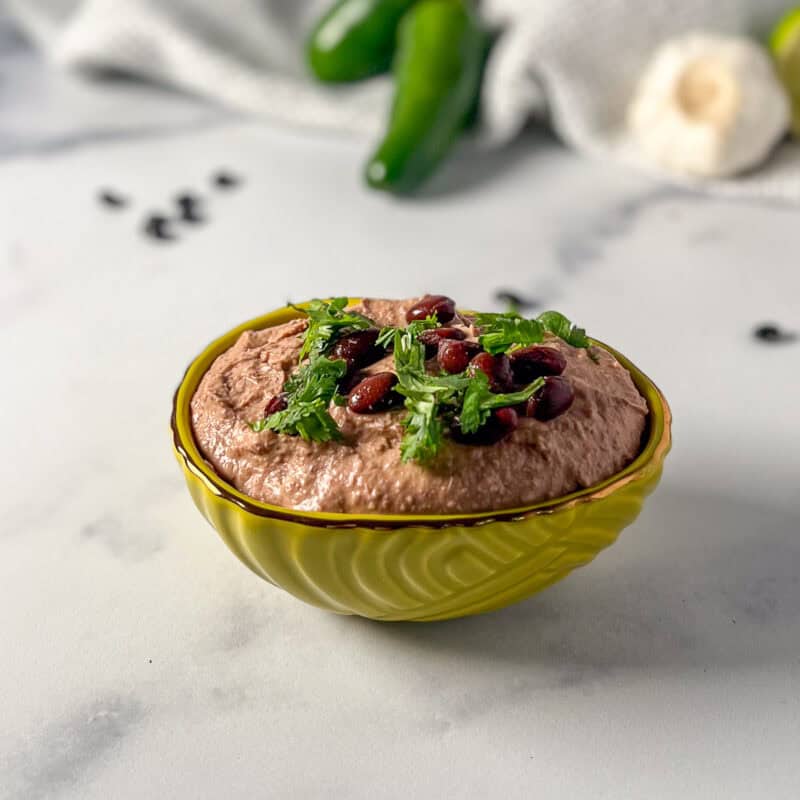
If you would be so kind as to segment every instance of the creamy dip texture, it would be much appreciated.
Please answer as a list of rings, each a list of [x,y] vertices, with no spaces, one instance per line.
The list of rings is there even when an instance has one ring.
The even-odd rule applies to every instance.
[[[221,477],[255,500],[298,510],[373,513],[463,513],[515,507],[551,499],[600,482],[627,466],[639,452],[648,409],[626,369],[602,348],[577,349],[550,335],[543,344],[559,350],[568,362],[563,375],[572,385],[576,398],[567,412],[548,422],[522,417],[516,430],[500,442],[482,447],[448,442],[431,465],[400,461],[403,409],[359,415],[344,407],[332,407],[331,414],[343,433],[343,440],[318,443],[268,431],[254,432],[248,424],[262,418],[266,402],[280,392],[286,379],[296,369],[306,320],[300,319],[271,328],[246,332],[214,362],[201,381],[191,403],[192,423],[200,450]],[[416,301],[364,300],[356,309],[380,325],[406,325],[405,313]],[[365,374],[393,369],[390,356],[361,371]],[[468,320],[458,318],[450,325],[461,325],[474,335]]]

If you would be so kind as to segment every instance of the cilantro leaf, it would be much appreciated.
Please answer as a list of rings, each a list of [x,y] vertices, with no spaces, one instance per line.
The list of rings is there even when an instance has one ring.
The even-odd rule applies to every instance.
[[[361,314],[346,310],[348,298],[344,297],[340,297],[327,301],[315,299],[311,301],[306,308],[292,307],[309,317],[309,324],[303,336],[303,344],[299,357],[299,361],[324,353],[335,340],[344,334],[373,327],[373,322]]]
[[[406,430],[400,445],[401,458],[403,462],[416,461],[423,463],[430,462],[437,455],[443,440],[443,426],[437,415],[438,405],[433,395],[424,395],[416,397],[408,395],[405,403],[408,413],[402,422]]]
[[[476,371],[466,388],[459,417],[461,430],[465,433],[474,433],[487,421],[492,409],[511,406],[526,402],[533,395],[545,384],[544,378],[538,378],[522,390],[510,393],[491,393],[489,386],[489,379],[482,371]]]
[[[513,346],[525,346],[538,343],[543,340],[544,329],[538,320],[526,319],[515,313],[496,314],[484,313],[476,316],[476,324],[480,330],[479,342],[485,350],[493,355],[506,352]]]
[[[413,460],[423,463],[431,461],[436,455],[444,439],[444,430],[441,418],[446,412],[456,410],[459,396],[465,390],[471,379],[465,375],[428,375],[425,370],[425,347],[417,338],[418,332],[427,328],[421,328],[418,322],[413,322],[405,329],[397,329],[394,333],[394,359],[398,382],[394,389],[405,397],[406,416],[402,422],[406,430],[401,443],[401,457],[404,462]]]
[[[257,432],[268,430],[289,435],[298,435],[306,441],[322,442],[340,438],[341,434],[329,411],[331,401],[336,402],[338,383],[345,374],[347,369],[346,362],[319,356],[299,368],[287,381],[284,388],[288,395],[287,408],[251,425],[252,430]]]
[[[574,347],[587,349],[590,345],[585,330],[572,324],[568,318],[556,311],[546,311],[534,319],[526,319],[513,312],[498,314],[486,313],[477,315],[476,324],[480,330],[479,341],[486,351],[492,354],[503,353],[515,348],[539,343],[543,340],[545,332],[552,333]]]
[[[434,316],[429,316],[423,320],[416,320],[412,322],[405,328],[399,328],[388,326],[381,329],[376,344],[387,348],[394,342],[394,335],[396,331],[406,332],[410,337],[415,338],[424,331],[439,327],[438,319]]]
[[[578,327],[572,324],[570,320],[562,314],[553,310],[544,312],[537,317],[538,322],[549,332],[557,336],[572,346],[578,348],[588,348],[590,344],[584,329]]]
[[[386,349],[394,342],[394,334],[397,329],[391,326],[387,326],[380,329],[379,335],[376,341],[376,345],[380,346]]]

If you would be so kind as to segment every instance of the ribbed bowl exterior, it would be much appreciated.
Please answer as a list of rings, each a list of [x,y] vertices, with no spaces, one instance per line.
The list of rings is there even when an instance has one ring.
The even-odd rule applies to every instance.
[[[198,382],[215,358],[234,343],[242,331],[283,323],[299,314],[287,307],[244,324],[217,339],[190,365],[175,395],[172,420],[173,446],[194,502],[236,556],[257,575],[308,603],[340,614],[354,614],[378,620],[441,620],[499,609],[547,587],[588,562],[617,539],[619,533],[636,519],[648,494],[657,486],[671,442],[671,414],[665,399],[654,384],[622,355],[607,347],[628,369],[650,408],[649,429],[640,455],[629,467],[597,486],[551,502],[521,509],[480,514],[412,518],[390,515],[353,515],[299,512],[255,502],[224,482],[202,458],[192,435],[189,404]]]
[[[214,492],[184,464],[184,473],[194,502],[236,556],[255,573],[307,603],[342,614],[355,614],[373,619],[433,621],[480,613],[509,605],[547,587],[588,562],[616,540],[621,530],[636,520],[645,499],[660,480],[661,465],[653,463],[641,476],[605,496],[572,504],[548,514],[537,513],[523,518],[441,528],[407,527],[383,530],[363,527],[323,528],[286,520],[256,516]]]

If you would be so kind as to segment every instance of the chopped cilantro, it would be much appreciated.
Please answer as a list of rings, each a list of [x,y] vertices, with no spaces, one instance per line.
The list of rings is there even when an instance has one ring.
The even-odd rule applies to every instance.
[[[291,435],[298,435],[306,441],[322,442],[340,438],[340,432],[329,412],[330,403],[337,400],[338,392],[338,383],[345,374],[347,369],[346,362],[319,356],[299,368],[286,383],[284,388],[288,395],[288,404],[285,410],[273,414],[251,425],[252,429],[257,432],[265,430]]]
[[[348,298],[344,297],[338,297],[329,301],[317,300],[311,301],[306,309],[292,306],[309,317],[309,324],[304,334],[302,348],[298,359],[302,362],[307,356],[312,358],[325,352],[334,342],[337,338],[357,330],[363,330],[374,326],[372,321],[359,313],[346,310]]]
[[[395,390],[405,397],[405,407],[408,413],[402,422],[406,429],[401,445],[401,457],[403,461],[429,462],[435,457],[443,442],[444,430],[441,417],[446,413],[457,410],[459,399],[471,379],[465,375],[428,375],[425,370],[425,346],[416,338],[421,329],[419,323],[413,322],[405,329],[397,329],[394,333],[394,358],[398,381]]]
[[[415,338],[423,331],[433,329],[440,326],[435,316],[430,316],[422,320],[416,320],[412,322],[405,328],[398,328],[390,326],[382,328],[376,342],[380,346],[387,348],[394,343],[394,335],[396,331],[406,332],[410,337]]]
[[[485,423],[493,409],[525,403],[532,396],[545,384],[544,378],[538,378],[522,390],[511,393],[491,393],[489,386],[489,379],[483,371],[476,370],[475,374],[470,381],[465,390],[459,418],[461,430],[465,433],[474,433]]]
[[[481,370],[456,374],[429,374],[426,368],[426,347],[418,338],[423,331],[439,327],[435,316],[410,323],[404,328],[384,327],[376,342],[385,348],[393,346],[395,370],[398,380],[395,390],[403,396],[406,415],[402,422],[405,429],[400,449],[402,460],[426,463],[434,459],[443,444],[447,426],[456,422],[464,433],[475,433],[486,423],[493,409],[523,404],[545,384],[541,377],[518,392],[491,393],[488,377]],[[322,442],[340,438],[341,434],[330,413],[330,404],[343,405],[347,402],[338,390],[339,383],[347,371],[346,361],[329,359],[325,354],[339,337],[374,326],[372,321],[361,314],[346,310],[347,298],[341,297],[329,301],[315,300],[303,311],[309,319],[300,355],[301,367],[286,381],[287,407],[251,425],[254,431],[268,430],[289,435],[297,435],[308,441]],[[502,314],[478,314],[476,319],[481,347],[494,355],[541,342],[546,332],[559,337],[574,347],[588,348],[590,343],[584,331],[558,312],[547,311],[533,319],[525,319],[513,310]]]
[[[543,340],[545,332],[552,333],[574,347],[583,348],[589,347],[589,341],[584,330],[573,325],[568,318],[556,311],[546,311],[534,319],[526,319],[513,312],[499,314],[487,313],[477,315],[476,324],[480,330],[479,340],[484,349],[493,354],[503,353],[513,349],[539,343]]]
[[[544,328],[536,319],[525,319],[514,312],[504,314],[479,314],[476,318],[476,324],[480,330],[479,342],[484,349],[493,355],[506,352],[514,346],[525,346],[538,343],[543,340]]]
[[[588,348],[590,344],[584,329],[578,327],[572,324],[571,321],[562,314],[556,311],[546,311],[539,315],[537,319],[547,331],[557,336],[572,346],[578,348]]]

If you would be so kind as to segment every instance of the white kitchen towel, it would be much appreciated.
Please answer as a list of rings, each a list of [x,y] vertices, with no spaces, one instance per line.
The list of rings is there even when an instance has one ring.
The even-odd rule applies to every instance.
[[[235,109],[295,124],[377,134],[385,118],[392,86],[384,78],[344,87],[323,87],[310,80],[303,61],[303,43],[310,26],[332,0],[10,0],[11,13],[37,44],[59,65],[95,72],[120,71],[201,95]],[[481,140],[493,146],[515,136],[530,117],[547,117],[557,134],[570,146],[593,157],[610,158],[656,172],[643,163],[624,131],[625,110],[641,69],[659,42],[685,32],[697,30],[763,36],[791,3],[784,0],[484,0],[481,10],[488,23],[502,32],[488,64],[483,96]],[[726,196],[800,203],[800,144],[784,143],[764,167],[737,179],[701,182],[658,173],[662,179]]]

